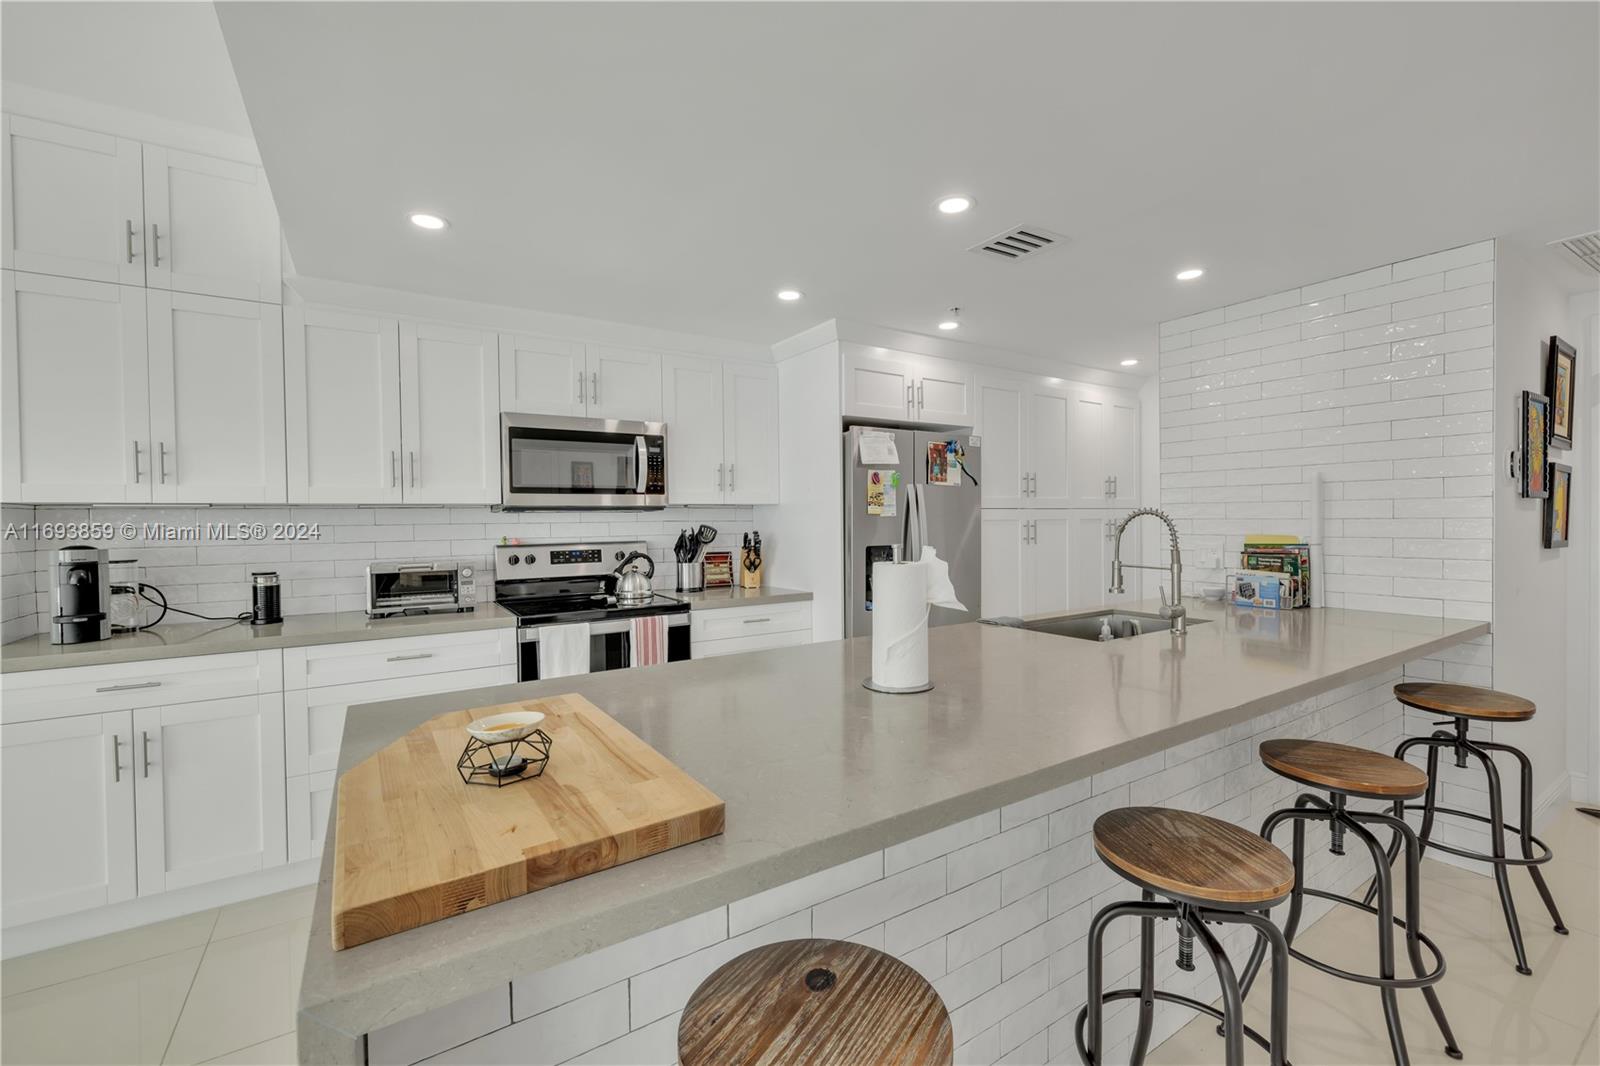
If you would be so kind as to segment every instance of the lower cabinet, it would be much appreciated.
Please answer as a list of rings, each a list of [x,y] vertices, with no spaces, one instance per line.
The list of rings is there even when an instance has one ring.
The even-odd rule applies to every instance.
[[[691,613],[691,659],[697,659],[811,643],[812,604],[808,601],[762,606],[698,610]]]
[[[0,921],[9,927],[133,898],[136,893],[134,770],[131,711],[123,710],[60,719],[17,723],[0,726],[0,898],[5,903]]]
[[[319,857],[322,851],[335,791],[336,771],[327,771],[288,777],[287,794],[288,858],[291,863]]]
[[[1123,595],[1109,593],[1113,549],[1112,532],[1124,512],[1062,509],[1052,510],[988,509],[983,511],[982,575],[982,609],[985,617],[1024,616],[1131,603],[1140,599],[1141,570],[1125,569]],[[1123,562],[1140,563],[1139,530],[1131,530],[1123,542]]]

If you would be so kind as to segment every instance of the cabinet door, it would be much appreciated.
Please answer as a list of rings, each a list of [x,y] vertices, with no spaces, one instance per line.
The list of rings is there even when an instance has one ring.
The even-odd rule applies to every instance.
[[[145,219],[148,244],[146,283],[149,287],[280,304],[282,298],[278,220],[266,183],[265,172],[258,167],[147,144],[143,150]]]
[[[1024,556],[1030,550],[1023,512],[1014,510],[985,510],[982,514],[981,593],[982,612],[985,617],[1020,617],[1026,612],[1023,603],[1023,580]]]
[[[1112,480],[1108,503],[1135,507],[1140,502],[1140,414],[1137,396],[1118,392],[1108,396],[1105,409],[1104,455],[1108,473]]]
[[[279,305],[151,290],[147,298],[150,351],[150,410],[153,457],[153,499],[158,502],[213,503],[281,503],[286,501],[282,310]]]
[[[1070,392],[1032,386],[1027,393],[1026,447],[1024,453],[1027,470],[1030,474],[1030,491],[1026,506],[1037,508],[1062,508],[1070,505],[1069,439],[1072,413]]]
[[[331,770],[320,773],[295,776],[288,778],[286,799],[288,828],[287,845],[288,862],[297,862],[321,857],[335,795],[336,773]]]
[[[1061,612],[1077,605],[1070,596],[1068,568],[1063,562],[1068,558],[1074,516],[1069,512],[1048,512],[1035,510],[1024,515],[1031,529],[1024,573],[1025,591],[1024,602],[1029,614],[1045,614]]]
[[[3,364],[4,500],[19,503],[87,503],[148,502],[151,498],[145,292],[135,287],[5,271]]]
[[[843,414],[848,417],[891,420],[904,422],[913,420],[915,408],[915,372],[911,360],[892,355],[878,356],[850,346],[845,349],[843,372]]]
[[[1067,429],[1066,505],[1081,507],[1105,507],[1108,502],[1110,471],[1104,460],[1108,420],[1105,398],[1098,391],[1074,390],[1071,397]]]
[[[138,142],[10,115],[0,117],[0,135],[3,139],[3,267],[104,282],[145,285],[141,159]]]
[[[772,366],[728,363],[724,367],[725,397],[725,450],[728,463],[728,502],[736,504],[775,504],[779,502],[779,417],[777,368]]]
[[[1066,561],[1067,591],[1071,608],[1080,609],[1105,605],[1109,598],[1107,591],[1110,581],[1109,563],[1111,544],[1108,538],[1109,513],[1098,510],[1076,510],[1070,516],[1071,526],[1065,553],[1060,557]],[[1128,571],[1128,576],[1135,575],[1137,571]],[[1130,544],[1135,537],[1130,535]]]
[[[973,387],[969,372],[962,365],[941,360],[926,359],[921,361],[916,383],[916,417],[918,421],[942,425],[971,426],[976,422],[973,395]]]
[[[619,420],[658,421],[662,420],[662,394],[661,357],[654,353],[629,349],[590,346],[587,353],[590,386],[588,413],[590,417]]]
[[[667,477],[668,501],[672,504],[715,504],[725,501],[727,471],[724,450],[724,373],[720,361],[670,355],[662,359],[663,414],[667,427]]]
[[[499,341],[500,407],[504,412],[582,417],[587,413],[588,380],[584,345],[524,335],[500,334]]]
[[[976,390],[982,445],[983,477],[980,488],[982,507],[1017,508],[1024,505],[1024,439],[1025,425],[1023,388],[1020,384],[998,379],[981,381]]]
[[[357,504],[397,503],[401,501],[398,325],[395,320],[292,305],[285,309],[285,367],[289,502]]]
[[[494,503],[500,501],[499,436],[499,358],[494,334],[426,323],[406,323],[400,325],[400,377],[403,496],[406,503]]]
[[[282,695],[274,693],[134,710],[135,779],[139,895],[147,895],[282,865],[287,860]]]
[[[129,899],[135,895],[134,796],[134,753],[131,741],[131,714],[126,710],[0,726],[0,898],[3,902],[0,924],[11,926]]]

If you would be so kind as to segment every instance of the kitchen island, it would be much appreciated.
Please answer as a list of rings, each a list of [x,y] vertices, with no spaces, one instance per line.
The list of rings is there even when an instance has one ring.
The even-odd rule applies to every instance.
[[[1190,807],[1248,824],[1290,791],[1257,766],[1254,746],[1268,735],[1314,736],[1386,749],[1399,737],[1401,715],[1387,690],[1406,664],[1487,633],[1486,623],[1334,609],[1276,612],[1193,604],[1187,636],[1155,633],[1105,644],[973,623],[931,632],[932,691],[907,697],[872,693],[860,685],[870,671],[870,640],[858,639],[544,682],[406,699],[352,708],[346,719],[340,773],[423,721],[447,711],[578,691],[722,798],[728,811],[723,835],[337,953],[330,937],[331,841],[324,860],[301,993],[298,1042],[302,1062],[559,1062],[592,1053],[595,1062],[670,1060],[678,1011],[700,979],[724,959],[761,943],[813,935],[866,941],[907,960],[931,977],[952,1009],[957,1041],[983,1062],[1020,1049],[1052,1055],[1079,1000],[1071,969],[1091,903],[1120,884],[1095,863],[1086,832],[1099,811],[1134,802]]]

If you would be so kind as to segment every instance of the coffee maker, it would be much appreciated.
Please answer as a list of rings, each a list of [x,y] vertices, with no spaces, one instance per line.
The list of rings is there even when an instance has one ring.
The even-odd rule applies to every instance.
[[[69,546],[56,551],[51,584],[51,644],[77,644],[107,639],[111,630],[110,606],[109,554],[107,550],[86,546]]]

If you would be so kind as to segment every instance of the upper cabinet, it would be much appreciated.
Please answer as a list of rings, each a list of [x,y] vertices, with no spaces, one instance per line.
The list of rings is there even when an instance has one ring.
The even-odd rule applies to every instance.
[[[778,435],[777,371],[773,366],[737,363],[671,354],[662,358],[662,398],[667,437],[669,503],[675,504],[761,504],[778,502]]]
[[[1078,387],[1073,390],[1068,421],[1068,462],[1066,492],[1069,506],[1101,507],[1125,503],[1131,505],[1138,501],[1139,439],[1137,397],[1119,390]]]
[[[844,417],[902,423],[971,426],[976,422],[975,390],[970,370],[961,363],[853,343],[843,343],[843,411]]]
[[[501,494],[499,456],[499,360],[495,334],[432,324],[406,322],[400,328],[401,435],[404,446],[404,500],[413,503],[498,503]]]
[[[618,420],[662,421],[662,393],[661,356],[651,352],[591,344],[586,351],[590,383],[588,413],[590,417]]]
[[[587,345],[524,335],[504,334],[499,337],[501,410],[509,412],[655,422],[662,419],[662,357],[652,352],[599,345]]]
[[[984,372],[976,387],[979,431],[984,452],[983,507],[1034,509],[1133,506],[1139,502],[1139,410],[1137,396],[1124,390],[1076,385],[1053,379],[1035,379],[1012,374]]]
[[[399,327],[396,319],[347,313],[312,307],[292,306],[285,309],[285,376],[287,399],[288,496],[292,503],[382,504],[402,502],[400,460]]]
[[[3,119],[4,266],[24,271],[208,295],[277,303],[281,298],[279,222],[261,168],[7,114]]]

